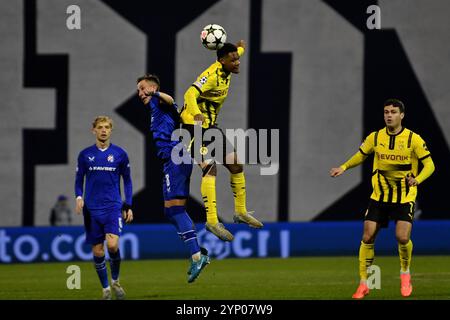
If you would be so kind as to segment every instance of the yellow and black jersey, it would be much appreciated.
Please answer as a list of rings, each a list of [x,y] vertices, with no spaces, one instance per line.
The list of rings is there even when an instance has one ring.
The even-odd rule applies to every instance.
[[[393,135],[388,132],[386,128],[373,132],[365,139],[359,149],[359,153],[363,155],[362,160],[374,152],[374,158],[372,176],[372,183],[373,191],[370,198],[376,201],[391,203],[402,203],[415,202],[417,194],[417,186],[410,187],[406,180],[407,175],[412,174],[418,180],[419,161],[426,161],[427,157],[431,163],[427,171],[432,171],[423,174],[420,180],[425,179],[434,171],[434,165],[431,160],[430,153],[424,141],[419,135],[408,129],[404,128],[397,134]],[[341,167],[345,169],[352,167],[362,162],[355,160],[358,156],[356,155]]]
[[[185,98],[184,106],[181,115],[181,121],[185,124],[194,124],[194,115],[201,113],[205,116],[205,120],[202,127],[208,128],[216,124],[217,120],[218,114],[228,94],[231,78],[231,73],[225,73],[220,62],[216,61],[202,73],[187,91],[184,98]],[[243,56],[244,50],[242,47],[238,47],[238,52],[239,56]]]

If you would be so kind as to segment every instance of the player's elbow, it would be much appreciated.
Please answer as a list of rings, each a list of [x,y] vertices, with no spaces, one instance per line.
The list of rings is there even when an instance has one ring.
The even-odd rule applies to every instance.
[[[174,105],[175,101],[174,101],[173,97],[169,96],[168,95],[166,103],[169,105],[172,105],[170,106]]]
[[[430,168],[431,173],[433,173],[435,170],[435,165],[433,161],[431,161]]]
[[[424,162],[424,165],[426,169],[430,174],[431,175],[435,170],[435,165],[433,161],[430,156],[430,158],[426,162],[425,164]]]
[[[184,96],[185,105],[187,112],[193,115],[195,115],[199,113],[198,107],[197,104],[197,97],[199,96],[198,92],[194,87],[190,87],[186,92]]]
[[[196,96],[197,91],[192,85],[185,93],[184,97],[185,101],[190,101],[197,98],[197,94]]]

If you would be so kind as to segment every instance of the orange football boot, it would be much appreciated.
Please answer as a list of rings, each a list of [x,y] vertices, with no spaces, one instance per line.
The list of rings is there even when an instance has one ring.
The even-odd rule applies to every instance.
[[[411,295],[412,291],[411,277],[409,273],[405,273],[407,274],[402,274],[400,275],[401,281],[401,295],[404,297],[408,297]]]
[[[366,283],[361,283],[360,284],[356,291],[352,296],[353,299],[361,299],[365,297],[365,296],[369,294],[369,289]]]

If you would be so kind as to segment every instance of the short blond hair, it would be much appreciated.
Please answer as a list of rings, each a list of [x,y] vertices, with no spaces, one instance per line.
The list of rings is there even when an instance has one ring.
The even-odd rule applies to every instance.
[[[110,117],[102,115],[100,115],[95,118],[92,124],[92,128],[96,128],[96,125],[100,122],[108,122],[110,125],[112,130],[113,126],[113,121]]]

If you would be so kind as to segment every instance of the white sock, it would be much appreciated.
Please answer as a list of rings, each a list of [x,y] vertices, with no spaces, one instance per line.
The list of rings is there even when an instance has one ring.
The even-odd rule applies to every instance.
[[[410,272],[409,268],[405,271],[400,270],[400,274],[409,274]]]

